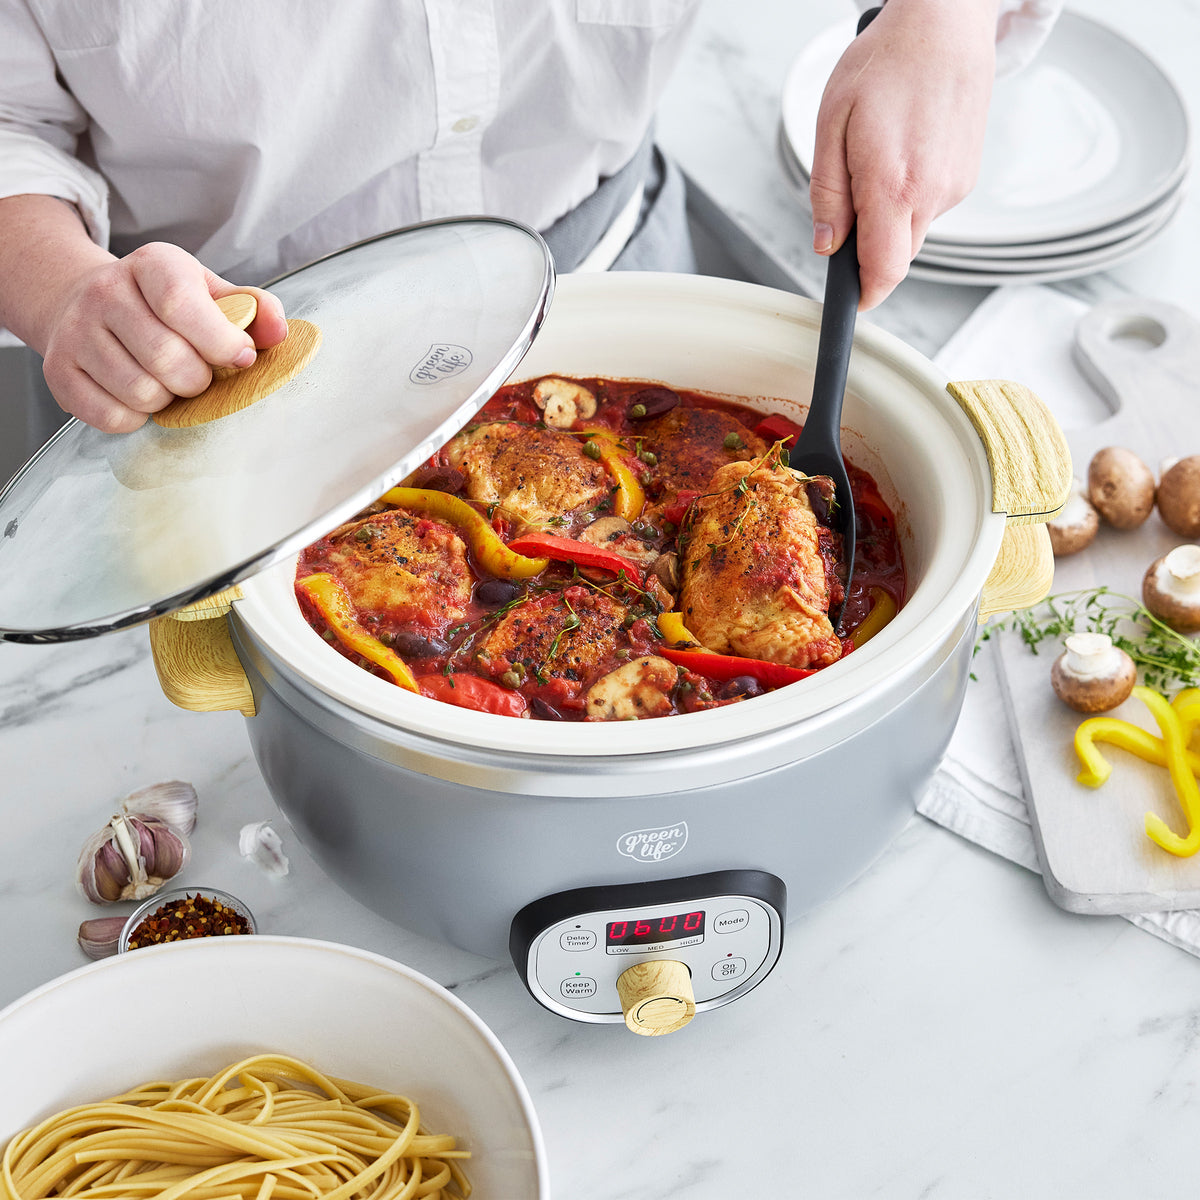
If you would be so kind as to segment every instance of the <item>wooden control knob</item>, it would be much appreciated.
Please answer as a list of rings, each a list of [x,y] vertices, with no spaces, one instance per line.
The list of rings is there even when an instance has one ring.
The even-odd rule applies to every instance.
[[[670,1033],[680,1029],[692,1019],[696,1010],[689,969],[684,963],[674,960],[652,960],[637,963],[626,970],[617,978],[617,986],[627,1027],[635,1033],[652,1036]]]

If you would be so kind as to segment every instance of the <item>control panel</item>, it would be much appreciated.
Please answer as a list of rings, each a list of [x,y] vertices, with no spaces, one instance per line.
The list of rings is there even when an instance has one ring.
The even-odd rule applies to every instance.
[[[775,965],[782,947],[786,890],[779,877],[756,870],[732,870],[674,879],[576,889],[545,897],[527,906],[513,919],[509,951],[530,992],[542,1005],[568,1018],[591,1022],[620,1022],[626,1019],[617,980],[634,965],[655,962],[682,964],[687,970],[696,1013],[730,1002],[757,985]]]

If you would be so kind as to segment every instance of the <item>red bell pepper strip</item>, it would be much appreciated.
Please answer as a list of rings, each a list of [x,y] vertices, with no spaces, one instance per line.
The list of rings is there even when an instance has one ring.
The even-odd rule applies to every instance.
[[[811,676],[815,671],[759,660],[721,654],[705,650],[690,650],[659,646],[653,652],[699,675],[723,681],[742,676],[751,676],[767,687],[780,687]]]
[[[780,414],[772,414],[767,416],[756,425],[754,432],[765,441],[772,444],[779,441],[783,442],[785,448],[790,449],[795,443],[796,439],[802,430],[802,426]]]
[[[525,698],[518,692],[477,676],[464,674],[426,675],[418,677],[417,682],[421,694],[426,697],[472,710],[507,716],[520,717],[524,715],[527,707]]]
[[[631,560],[614,551],[585,542],[548,533],[536,532],[523,535],[508,542],[508,548],[516,554],[541,557],[609,571],[618,574],[623,571],[627,577],[639,584],[643,578],[641,568]]]

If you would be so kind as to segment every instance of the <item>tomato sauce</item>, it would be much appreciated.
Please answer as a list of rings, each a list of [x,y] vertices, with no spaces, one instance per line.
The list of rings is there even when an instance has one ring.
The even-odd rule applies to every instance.
[[[545,399],[536,380],[501,387],[464,431],[415,471],[405,485],[433,498],[421,518],[443,523],[466,543],[466,554],[419,565],[427,588],[430,572],[464,603],[430,607],[414,619],[401,594],[394,605],[355,603],[359,630],[351,638],[298,586],[297,596],[306,619],[338,652],[376,674],[401,682],[382,660],[397,655],[412,672],[406,686],[442,701],[484,711],[552,720],[619,719],[697,711],[740,701],[779,686],[780,672],[754,669],[731,679],[728,670],[704,669],[703,658],[688,657],[665,692],[657,649],[666,644],[657,618],[677,607],[679,553],[697,498],[706,495],[694,485],[726,461],[782,464],[799,426],[779,415],[766,416],[741,403],[643,382],[583,379],[558,380],[567,408]],[[458,465],[472,431],[507,428],[555,429],[571,443],[558,473],[567,480],[575,463],[606,482],[584,501],[532,523],[517,510],[545,482],[512,473],[498,484],[500,499],[480,499],[478,481]],[[856,508],[856,556],[840,628],[843,654],[853,651],[855,632],[885,592],[899,610],[906,598],[906,576],[895,519],[869,473],[847,464]],[[390,506],[383,500],[301,553],[296,579],[342,570],[347,593],[378,597],[382,571],[403,591],[418,568],[400,548],[374,539],[385,523],[370,520]],[[807,485],[832,605],[841,599],[843,585],[837,574],[840,536],[829,527],[826,502],[816,482]],[[789,585],[795,563],[756,544],[753,586],[767,591]],[[361,544],[371,587],[344,573],[346,538]],[[517,578],[498,566],[512,541],[519,561],[540,568]],[[464,504],[485,517],[470,528],[460,518]]]

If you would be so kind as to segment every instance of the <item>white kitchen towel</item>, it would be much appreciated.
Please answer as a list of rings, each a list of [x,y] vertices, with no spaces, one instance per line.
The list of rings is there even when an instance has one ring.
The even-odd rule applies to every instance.
[[[1018,751],[1010,730],[993,647],[985,641],[979,646],[962,713],[941,768],[916,806],[919,813],[987,850],[1040,874],[1040,866],[1017,759]],[[1030,387],[1050,406],[1065,429],[1092,422],[1107,414],[1107,408],[1072,362],[1074,326],[1088,305],[1049,287],[1034,285],[998,289],[981,304],[934,359],[952,379],[1012,378]],[[1127,915],[1125,920],[1200,958],[1200,909]]]

